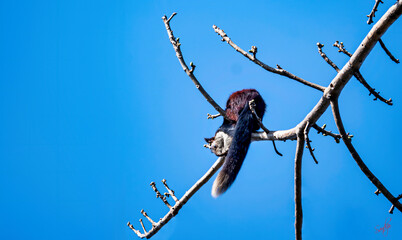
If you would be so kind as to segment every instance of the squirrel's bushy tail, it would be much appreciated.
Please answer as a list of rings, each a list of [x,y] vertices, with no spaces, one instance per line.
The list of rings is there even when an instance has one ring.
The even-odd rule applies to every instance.
[[[241,112],[235,127],[233,139],[228,151],[225,161],[221,170],[215,180],[213,184],[212,191],[211,193],[213,197],[217,197],[223,193],[231,186],[239,172],[240,169],[248,151],[250,145],[252,132],[258,127],[253,125],[257,124],[247,102]]]

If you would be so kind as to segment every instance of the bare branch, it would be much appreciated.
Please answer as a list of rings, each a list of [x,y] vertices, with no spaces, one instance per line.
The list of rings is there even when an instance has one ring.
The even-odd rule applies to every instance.
[[[167,18],[167,23],[169,24],[171,19],[178,13],[175,12],[173,13],[172,14],[169,18],[168,20]]]
[[[312,127],[317,130],[317,134],[323,133],[321,134],[324,136],[329,136],[333,137],[336,143],[337,143],[341,142],[338,140],[342,137],[338,134],[335,134],[330,131],[325,130],[326,126],[326,124],[325,124],[321,127],[320,128],[317,124],[313,124]],[[353,136],[352,134],[351,136]]]
[[[127,224],[127,225],[130,229],[136,233],[140,238],[144,238],[146,233],[144,234],[142,234],[138,229],[137,231],[129,221]]]
[[[252,133],[252,141],[260,141],[273,140],[278,141],[295,140],[297,139],[296,132],[296,128],[291,128],[293,129],[276,131],[271,131],[268,133],[264,132],[266,131],[260,132]]]
[[[269,66],[257,59],[255,55],[257,51],[257,49],[254,45],[255,50],[255,54],[252,47],[251,51],[253,55],[251,55],[239,47],[233,42],[231,40],[223,30],[214,25],[213,24],[214,31],[219,35],[222,37],[222,41],[225,41],[237,51],[250,60],[263,68],[268,71],[277,74],[284,76],[297,81],[303,84],[323,92],[325,89],[325,87],[319,85],[314,83],[312,83],[297,76],[285,70],[279,66],[275,70],[275,68]]]
[[[225,112],[212,98],[206,91],[199,82],[194,75],[195,64],[189,64],[191,65],[191,69],[189,69],[185,62],[184,58],[181,51],[179,39],[176,39],[173,34],[173,32],[170,27],[170,21],[176,14],[177,13],[173,13],[171,17],[168,20],[166,16],[162,17],[171,43],[176,53],[176,55],[183,69],[193,82],[197,88],[205,98],[215,109],[217,111],[225,118],[226,118],[226,116]]]
[[[175,202],[178,202],[178,200],[174,193],[174,191],[169,188],[167,184],[166,179],[163,179],[162,182],[167,190],[169,195],[172,197]]]
[[[295,158],[295,210],[296,219],[295,223],[296,239],[301,239],[302,214],[301,197],[301,165],[304,146],[304,140],[303,129],[305,129],[307,123],[314,124],[322,115],[327,109],[330,103],[336,99],[355,72],[359,69],[366,58],[380,38],[402,13],[402,0],[398,0],[398,2],[392,6],[387,11],[368,33],[352,56],[331,82],[327,88],[310,83],[305,84],[324,92],[323,95],[316,105],[296,127],[287,130],[252,133],[252,141],[269,140],[298,140]],[[128,223],[129,227],[139,236],[149,238],[176,215],[181,208],[212,176],[221,166],[224,162],[224,158],[220,157],[202,178],[188,190],[184,196],[171,208],[167,214],[154,225],[145,235],[134,229],[130,223]],[[168,22],[165,15],[163,19],[171,42],[175,50],[182,67],[194,82],[195,77],[184,62],[180,49],[180,43],[174,38]],[[369,175],[369,178],[377,187],[397,209],[402,210],[401,205],[376,178]],[[340,131],[341,136],[348,148],[352,146],[342,126],[343,132]],[[261,66],[263,64],[247,53],[243,54],[244,51],[239,48],[241,53]],[[198,82],[197,80],[194,84],[199,88]],[[281,71],[280,67],[273,72]],[[231,42],[229,38],[225,35],[221,37],[226,37]],[[350,151],[355,158],[354,152]],[[366,174],[366,170],[361,168]],[[270,67],[264,64],[268,69]]]
[[[362,171],[366,176],[381,192],[398,210],[402,212],[402,205],[388,190],[380,181],[369,169],[365,164],[350,141],[344,128],[342,120],[340,115],[339,108],[337,100],[331,101],[333,115],[334,115],[335,122],[337,126],[343,141],[351,154],[353,158]]]
[[[338,72],[341,70],[336,66],[337,65],[333,63],[322,50],[322,49],[324,46],[324,45],[318,42],[317,44],[318,50],[319,53],[324,60]]]
[[[380,1],[382,0],[375,0],[375,3],[373,8],[369,15],[367,15],[368,19],[367,24],[369,24],[373,23],[373,17],[375,17],[375,13],[377,10],[379,4],[384,2]]]
[[[264,126],[261,119],[257,114],[255,109],[256,105],[255,101],[254,100],[250,100],[252,101],[249,101],[249,107],[252,112],[254,116],[257,120],[258,123],[262,130],[263,129],[268,135],[270,131]],[[283,156],[277,149],[274,140],[272,140],[273,146],[275,151],[279,156]]]
[[[383,98],[379,93],[381,92],[376,92],[375,89],[370,86],[364,78],[360,72],[361,71],[356,71],[354,75],[359,82],[368,90],[370,94],[368,95],[372,95],[376,98],[373,99],[376,100],[378,99],[383,102],[389,105],[393,105],[392,99],[391,98],[387,100],[388,99]],[[344,48],[343,42],[340,42],[340,44],[337,40],[333,45],[339,49],[338,52],[342,52],[349,56],[350,58],[351,54]],[[381,39],[378,40],[381,41]]]
[[[154,222],[146,213],[143,209],[141,212],[152,224],[152,229],[147,232],[142,233],[134,228],[129,221],[127,225],[141,238],[150,238],[155,234],[167,223],[176,215],[177,215],[179,211],[194,194],[217,172],[222,165],[224,161],[225,157],[219,157],[216,161],[206,173],[186,192],[180,200],[176,201],[175,206],[171,207],[168,213],[162,218],[158,222]]]
[[[388,99],[388,100],[384,98],[380,95],[380,92],[376,92],[375,89],[370,86],[361,74],[360,71],[356,71],[354,75],[359,82],[365,87],[369,90],[370,93],[369,96],[372,95],[376,98],[372,99],[375,101],[378,99],[383,102],[391,106],[393,105],[392,98]]]
[[[373,95],[376,97],[372,100],[376,101],[378,99],[383,102],[389,105],[393,105],[392,100],[392,99],[387,100],[380,95],[380,92],[376,92],[375,89],[370,86],[367,82],[362,75],[359,70],[356,70],[353,74],[356,79],[365,87],[369,90],[370,94],[368,96]],[[326,55],[322,50],[323,44],[319,43],[317,43],[319,53],[329,65],[331,65],[338,73],[340,70]],[[344,47],[343,42],[340,43],[337,41],[332,45],[339,48],[338,52],[342,52],[349,56],[350,56],[350,54]]]
[[[141,219],[139,219],[139,221],[142,227],[145,234],[147,233],[147,232],[143,223],[143,220]]]
[[[302,225],[303,221],[302,198],[302,159],[304,147],[304,136],[302,131],[299,131],[297,135],[297,144],[295,156],[295,168],[294,172],[295,176],[295,183],[294,181],[295,187],[295,234],[296,240],[301,240],[302,238]]]
[[[373,22],[372,18],[375,17],[375,12],[376,12],[379,5],[379,3],[384,3],[380,0],[376,0],[373,8],[369,15],[366,16],[370,19],[368,19],[367,24],[369,24],[373,23]],[[391,59],[393,61],[398,64],[399,63],[399,59],[396,59],[392,54],[386,47],[382,40],[383,39],[379,39],[379,42],[381,46],[386,53]]]
[[[165,205],[169,207],[170,210],[172,207],[168,202],[166,198],[166,196],[161,195],[157,188],[156,187],[155,182],[151,182],[150,185],[155,192],[156,193],[156,197],[161,199],[163,201]]]
[[[315,149],[311,147],[311,139],[310,141],[308,135],[310,128],[311,127],[309,122],[308,121],[304,130],[304,137],[306,142],[306,146],[309,150],[310,154],[317,165],[318,163],[318,161],[317,161],[315,156],[313,152],[314,152]]]
[[[141,211],[141,215],[142,213],[144,217],[148,219],[147,220],[151,223],[153,227],[157,225],[157,223],[153,221],[143,209]]]
[[[398,64],[399,63],[400,63],[399,59],[396,59],[392,54],[386,47],[382,40],[383,39],[379,39],[379,42],[381,46],[386,53],[391,59],[393,61]]]

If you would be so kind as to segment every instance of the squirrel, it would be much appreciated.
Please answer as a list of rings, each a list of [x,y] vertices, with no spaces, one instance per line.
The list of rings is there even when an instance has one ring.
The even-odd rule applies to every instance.
[[[210,146],[211,151],[218,156],[225,156],[224,165],[214,181],[211,194],[216,198],[227,190],[234,182],[239,172],[248,151],[251,141],[251,136],[253,132],[257,131],[260,127],[256,118],[253,114],[249,106],[249,101],[254,100],[256,113],[261,120],[265,114],[266,105],[259,92],[254,89],[246,89],[232,93],[227,101],[225,112],[227,118],[224,119],[223,123],[216,132],[214,137],[210,138],[205,138],[205,140]]]

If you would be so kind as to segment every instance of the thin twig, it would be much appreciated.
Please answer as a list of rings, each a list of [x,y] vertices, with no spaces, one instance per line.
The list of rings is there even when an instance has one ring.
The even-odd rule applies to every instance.
[[[139,219],[139,221],[142,227],[145,234],[147,233],[147,232],[143,223],[143,220],[141,219]]]
[[[233,42],[232,41],[223,30],[214,25],[213,26],[214,30],[217,34],[221,36],[223,41],[225,41],[237,51],[250,60],[261,67],[270,72],[284,76],[297,81],[303,84],[323,92],[325,89],[325,87],[319,85],[314,83],[312,83],[297,76],[285,70],[279,66],[277,67],[279,68],[274,68],[269,66],[257,59],[255,55],[257,49],[254,45],[255,49],[255,54],[253,51],[253,47],[251,51],[253,55],[250,54],[245,51],[239,47]]]
[[[333,45],[333,46],[338,48],[338,52],[342,52],[349,56],[350,57],[352,57],[352,54],[348,51],[345,49],[343,42],[336,41]]]
[[[252,101],[249,101],[249,107],[257,121],[261,129],[263,129],[268,135],[270,132],[263,124],[261,119],[257,114],[255,109],[256,105],[255,101],[254,100],[250,100]],[[274,140],[272,140],[273,146],[275,151],[277,155],[282,156],[284,156],[277,150],[276,145]]]
[[[313,124],[312,127],[317,130],[317,134],[323,133],[321,134],[324,136],[329,136],[333,137],[336,143],[337,143],[341,142],[338,140],[342,138],[341,137],[339,134],[335,134],[330,131],[325,130],[326,126],[326,124],[325,124],[321,127],[320,128],[317,124]],[[354,136],[352,135],[351,135],[352,137]]]
[[[295,236],[296,240],[301,240],[302,238],[302,225],[303,221],[302,198],[302,159],[304,147],[304,136],[302,131],[300,130],[297,136],[297,144],[295,156],[295,168],[294,173],[295,177],[294,181],[295,187],[294,185],[295,197]]]
[[[380,181],[369,169],[363,161],[352,144],[346,132],[340,115],[339,108],[337,99],[331,101],[332,110],[335,122],[337,126],[343,141],[351,154],[353,158],[362,171],[366,176],[381,192],[398,210],[402,212],[402,205],[388,190]]]
[[[158,190],[156,186],[155,182],[151,182],[150,185],[155,192],[156,193],[156,197],[161,199],[167,207],[169,207],[170,210],[172,207],[168,202],[165,195],[164,197]]]
[[[392,98],[388,99],[388,100],[384,98],[380,95],[380,92],[376,92],[375,89],[370,86],[361,74],[360,71],[356,71],[354,75],[359,82],[370,92],[369,95],[369,96],[372,95],[376,98],[373,99],[375,102],[377,99],[387,104],[388,105],[392,106],[393,105]]]
[[[170,16],[168,20],[166,16],[162,17],[164,23],[169,37],[169,39],[176,53],[176,55],[183,69],[190,78],[197,88],[205,98],[215,109],[217,111],[225,118],[226,118],[226,116],[225,112],[215,101],[206,91],[199,82],[194,75],[195,64],[189,64],[191,65],[191,69],[189,69],[185,62],[184,58],[181,51],[179,39],[174,38],[173,32],[170,27],[170,21],[176,14],[177,13],[173,13],[171,17]]]
[[[153,221],[143,209],[140,211],[142,215],[146,218],[147,218],[147,219],[151,224],[153,228],[157,225],[157,223]]]
[[[138,230],[135,229],[133,225],[129,222],[128,221],[127,225],[130,229],[136,233],[140,238],[144,238],[145,236],[145,234],[143,234]]]
[[[338,72],[341,70],[336,66],[336,64],[332,62],[322,50],[322,49],[324,46],[324,45],[318,42],[317,44],[318,50],[319,53],[324,60]]]
[[[382,39],[379,39],[379,42],[381,46],[386,53],[391,59],[393,61],[398,64],[399,63],[400,63],[399,59],[396,59],[392,54],[387,48],[383,42]]]
[[[384,3],[380,0],[376,0],[375,4],[372,10],[369,15],[366,16],[370,19],[368,19],[367,24],[369,24],[373,23],[373,22],[372,18],[375,17],[375,12],[376,12],[379,5],[379,3]],[[399,63],[399,59],[396,59],[392,54],[386,47],[382,40],[383,39],[379,39],[379,42],[381,46],[386,53],[391,59],[393,61],[398,64]]]
[[[166,179],[163,179],[162,182],[167,190],[169,194],[173,199],[175,202],[178,202],[178,200],[176,196],[175,195],[174,191],[169,188],[167,184]]]
[[[304,137],[306,142],[306,146],[309,150],[310,154],[317,165],[318,163],[318,162],[313,152],[314,152],[315,149],[311,147],[311,139],[310,141],[308,135],[310,128],[310,124],[308,121],[304,130]]]
[[[392,99],[387,100],[380,95],[380,92],[376,92],[375,89],[370,86],[367,82],[362,75],[359,70],[355,70],[353,74],[356,79],[365,87],[369,90],[370,94],[368,95],[374,95],[375,98],[372,100],[376,101],[378,99],[383,102],[389,105],[393,105],[392,100]],[[323,44],[319,43],[317,43],[318,51],[319,53],[327,63],[331,66],[338,72],[341,70],[336,66],[336,64],[332,62],[322,50],[324,46]],[[338,44],[338,41],[333,44],[333,46],[338,47],[339,51],[344,53],[350,57],[350,53],[344,48],[343,43]]]
[[[367,24],[369,24],[373,23],[373,17],[375,17],[375,13],[377,10],[379,4],[384,2],[380,1],[382,0],[375,0],[375,3],[373,8],[369,15],[367,15],[368,19]]]
[[[350,57],[353,55],[345,49],[343,43],[343,42],[336,41],[333,45],[339,49],[338,52],[342,52],[349,56]],[[396,59],[386,47],[382,40],[383,39],[379,39],[379,42],[381,46],[386,53],[391,59],[393,61],[397,63],[399,63],[399,59]]]

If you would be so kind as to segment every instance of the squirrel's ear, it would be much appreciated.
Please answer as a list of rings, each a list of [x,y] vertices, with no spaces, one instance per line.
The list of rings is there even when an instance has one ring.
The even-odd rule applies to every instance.
[[[207,143],[212,143],[215,139],[215,137],[210,137],[212,138],[204,138]]]

